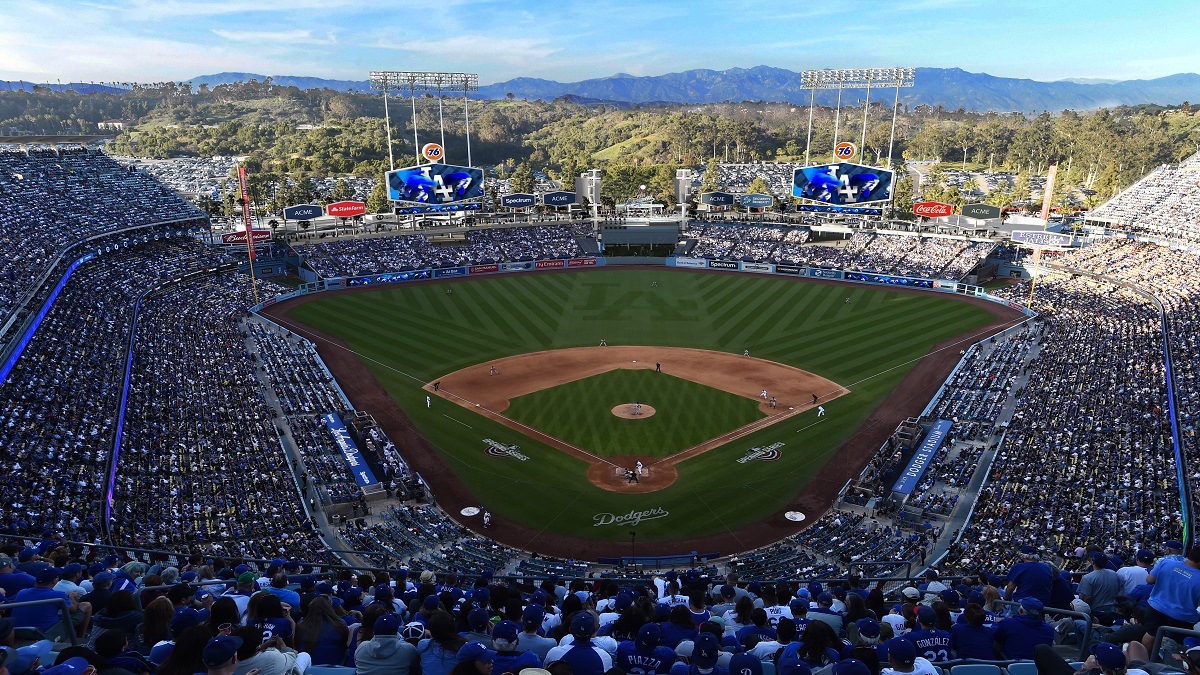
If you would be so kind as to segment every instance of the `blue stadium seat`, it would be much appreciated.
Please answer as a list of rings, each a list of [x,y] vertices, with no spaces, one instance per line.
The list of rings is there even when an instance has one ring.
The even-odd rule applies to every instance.
[[[1016,662],[1008,665],[1006,668],[1008,675],[1037,675],[1037,669],[1036,664],[1031,661],[1024,661],[1022,662]]]
[[[1002,669],[998,666],[990,664],[964,664],[953,666],[950,670],[950,675],[1002,675]]]

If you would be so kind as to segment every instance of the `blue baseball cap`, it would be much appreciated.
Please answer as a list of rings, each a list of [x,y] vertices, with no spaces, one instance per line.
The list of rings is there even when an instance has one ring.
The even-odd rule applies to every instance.
[[[937,618],[935,610],[929,606],[920,606],[917,611],[917,616],[918,622],[924,625],[933,626],[936,622]]]
[[[110,582],[116,577],[111,573],[106,571],[102,571],[93,577],[93,584],[100,583]]]
[[[205,602],[213,594],[203,587],[202,587],[197,589],[193,595],[193,600],[196,602]]]
[[[1136,560],[1144,562],[1151,562],[1155,560],[1156,556],[1154,552],[1149,550],[1143,549],[1139,549],[1136,554]]]
[[[235,656],[238,649],[243,644],[243,640],[236,636],[219,635],[209,641],[202,651],[202,662],[210,668],[218,668],[230,662]]]
[[[53,581],[57,581],[61,576],[63,572],[63,568],[47,567],[36,574],[36,583],[43,584]]]
[[[660,644],[662,636],[661,627],[656,623],[650,622],[642,625],[639,631],[636,641],[636,647],[643,649],[652,649]]]
[[[572,635],[578,638],[590,638],[595,630],[595,623],[590,613],[581,611],[574,616],[571,622],[570,631]]]
[[[43,671],[43,675],[80,675],[87,670],[90,665],[88,661],[82,657],[72,657],[63,662]]]
[[[189,628],[201,623],[205,619],[200,612],[188,606],[177,611],[173,616],[170,622],[170,630],[173,635],[178,636]]]
[[[732,585],[726,584],[721,587],[721,595],[724,597],[733,597],[736,593],[735,589]]]
[[[887,643],[887,651],[889,658],[893,659],[898,663],[902,665],[910,665],[914,663],[916,658],[916,652],[915,645],[908,640],[902,637],[897,637],[890,639]],[[853,675],[850,673],[838,673],[835,675]]]
[[[1043,611],[1044,607],[1043,603],[1038,599],[1034,597],[1027,597],[1020,600],[1020,607],[1028,613],[1040,615]]]
[[[513,643],[517,641],[520,632],[520,628],[515,622],[508,620],[504,620],[495,625],[492,632],[493,639],[498,639]]]
[[[461,664],[477,661],[488,662],[494,662],[496,656],[496,652],[488,648],[480,642],[472,641],[463,646],[457,653],[456,658],[456,663]]]
[[[832,675],[872,675],[868,666],[860,660],[851,658],[852,659],[845,659],[833,665],[832,670]],[[915,662],[915,656],[914,659],[903,663],[911,663]],[[901,660],[897,659],[898,663]],[[889,648],[889,655],[891,653]]]
[[[880,634],[880,625],[877,620],[870,618],[864,618],[856,621],[855,624],[860,635],[867,638],[877,638]]]
[[[789,657],[781,655],[777,665],[777,671],[779,675],[812,675],[811,668],[803,661],[795,655]]]
[[[762,661],[751,654],[743,653],[739,653],[732,656],[729,665],[729,673],[739,675],[762,675]]]
[[[710,633],[702,633],[697,636],[693,642],[693,649],[691,658],[692,662],[697,668],[705,670],[714,668],[717,664],[721,649],[720,644],[716,636]]]
[[[529,605],[524,611],[522,617],[523,622],[540,625],[544,619],[545,611],[540,607],[536,605]]]
[[[1108,670],[1121,669],[1126,667],[1126,658],[1120,646],[1116,644],[1104,642],[1100,642],[1093,646],[1091,651],[1101,666]]]
[[[429,594],[424,600],[422,604],[423,608],[427,610],[434,610],[438,608],[440,600],[438,596],[434,594]]]
[[[1182,542],[1178,540],[1169,540],[1164,542],[1163,546],[1168,549],[1183,550],[1184,546]]]
[[[397,635],[400,627],[401,621],[399,616],[393,613],[380,615],[376,620],[374,626],[374,635]]]
[[[618,594],[614,602],[614,607],[616,611],[621,612],[626,610],[632,606],[632,599],[630,596],[623,594]]]
[[[468,625],[473,629],[480,630],[485,629],[490,619],[490,616],[487,610],[482,608],[474,608],[468,615]]]

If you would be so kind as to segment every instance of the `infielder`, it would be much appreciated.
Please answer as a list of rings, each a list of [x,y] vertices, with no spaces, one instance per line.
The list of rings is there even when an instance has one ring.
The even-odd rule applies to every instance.
[[[431,397],[427,395],[426,397],[427,407],[427,408],[431,408]]]
[[[777,402],[776,397],[772,396],[769,401],[769,405],[772,409],[776,408],[777,404]]]
[[[602,346],[607,346],[606,341],[604,338],[601,338],[599,344],[599,346],[604,347]]]
[[[485,510],[483,513],[483,525],[485,529],[490,527],[491,520],[491,516],[490,512]]]
[[[745,349],[743,353],[744,358],[745,357],[749,357],[749,350],[747,349]]]
[[[498,374],[498,370],[495,366],[491,366],[489,370],[489,375],[494,375]]]
[[[818,411],[818,417],[827,415],[825,410],[824,407],[819,405],[817,409]]]
[[[764,389],[760,392],[760,396],[765,399],[768,399],[769,397],[768,393],[766,389]]]

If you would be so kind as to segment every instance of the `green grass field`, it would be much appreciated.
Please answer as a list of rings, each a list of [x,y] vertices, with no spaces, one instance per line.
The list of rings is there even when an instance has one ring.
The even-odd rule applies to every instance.
[[[990,322],[987,311],[947,296],[897,292],[869,286],[819,284],[776,277],[669,272],[659,269],[607,269],[553,274],[515,274],[457,281],[448,295],[444,284],[398,285],[367,292],[319,298],[290,310],[289,317],[346,340],[478,499],[492,511],[540,530],[607,541],[627,541],[626,527],[593,525],[596,514],[662,508],[671,515],[639,524],[638,541],[662,541],[732,531],[778,510],[798,494],[933,344]],[[663,491],[628,495],[605,491],[586,482],[585,463],[436,396],[428,410],[421,385],[450,372],[492,359],[539,350],[595,345],[602,336],[612,345],[670,345],[751,354],[815,373],[850,388],[853,392],[829,403],[826,418],[807,411],[678,465],[679,479]],[[529,462],[491,458],[485,453],[484,437],[519,446]],[[749,447],[784,442],[777,461],[736,463]],[[586,402],[565,401],[553,409],[565,418]]]
[[[606,457],[636,454],[659,458],[668,456],[764,417],[755,401],[666,374],[645,370],[616,370],[512,399],[505,415],[595,454]],[[657,413],[644,419],[623,419],[611,414],[614,406],[637,401],[654,406]],[[576,402],[563,409],[563,401]]]

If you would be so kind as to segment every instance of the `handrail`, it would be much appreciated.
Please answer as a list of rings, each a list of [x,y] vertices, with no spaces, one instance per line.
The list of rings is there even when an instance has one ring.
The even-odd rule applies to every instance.
[[[79,641],[71,618],[68,601],[62,598],[49,598],[40,600],[9,602],[2,605],[6,611],[14,608],[30,606],[36,606],[50,604],[54,604],[58,605],[60,615],[63,625],[72,645],[78,645]],[[16,626],[17,629],[23,626]]]
[[[1057,615],[1073,617],[1084,620],[1086,625],[1080,647],[1080,659],[1086,659],[1090,652],[1090,646],[1092,630],[1092,614],[1065,609],[1048,607],[1044,607],[1043,612]],[[1009,606],[1020,607],[1020,601],[995,600],[994,604],[1004,605]]]
[[[1167,633],[1171,633],[1188,637],[1200,637],[1200,631],[1169,626],[1160,626],[1156,632],[1152,649],[1149,655],[1152,663],[1159,660],[1161,645],[1163,639]]]

